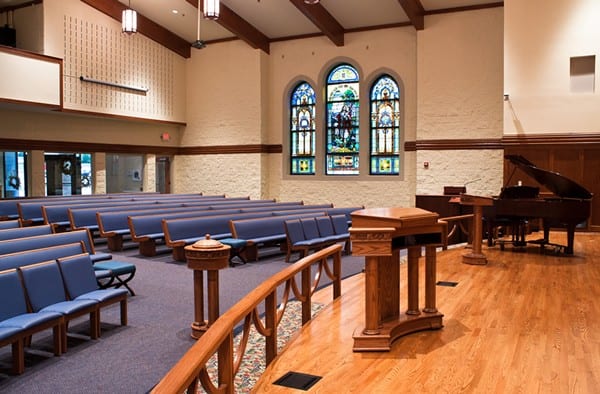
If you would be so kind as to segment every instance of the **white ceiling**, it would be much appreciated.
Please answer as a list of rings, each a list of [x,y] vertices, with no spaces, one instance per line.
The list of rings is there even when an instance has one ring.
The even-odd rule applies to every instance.
[[[320,29],[314,24],[288,0],[220,0],[223,4],[252,25],[269,39],[273,39],[320,33]],[[399,0],[321,0],[321,5],[342,25],[345,30],[409,22],[409,18],[400,4]],[[131,8],[191,43],[197,39],[197,9],[186,0],[118,0],[125,5],[131,4]],[[499,0],[419,0],[426,12],[436,10],[495,3]],[[200,39],[208,41],[235,37],[235,34],[220,26],[218,22],[201,19]],[[0,8],[13,6],[30,2],[32,0],[0,0]]]

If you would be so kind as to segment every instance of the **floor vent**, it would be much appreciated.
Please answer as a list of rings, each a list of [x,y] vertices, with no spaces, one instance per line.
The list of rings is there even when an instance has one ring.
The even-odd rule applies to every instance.
[[[290,371],[275,381],[274,384],[282,386],[296,389],[307,390],[311,388],[322,377],[313,375]]]
[[[444,281],[438,281],[437,284],[439,286],[453,287],[457,286],[458,282]]]

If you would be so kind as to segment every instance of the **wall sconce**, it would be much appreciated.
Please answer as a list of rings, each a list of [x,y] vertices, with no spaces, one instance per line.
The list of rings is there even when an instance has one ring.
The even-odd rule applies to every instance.
[[[218,0],[204,0],[204,4],[203,9],[204,17],[208,19],[215,20],[219,18],[220,5],[220,1]]]
[[[137,29],[137,14],[135,10],[131,9],[130,2],[129,0],[129,7],[125,10],[123,10],[122,15],[122,32],[127,34],[131,34],[136,33]]]

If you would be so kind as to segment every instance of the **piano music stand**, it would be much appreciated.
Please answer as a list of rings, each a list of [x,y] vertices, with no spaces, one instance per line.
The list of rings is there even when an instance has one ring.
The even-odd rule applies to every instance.
[[[482,220],[483,206],[493,206],[493,200],[491,197],[477,196],[465,194],[460,194],[460,204],[473,206],[473,223],[472,246],[472,251],[463,255],[463,263],[477,265],[483,265],[487,264],[487,258],[482,252]]]
[[[447,229],[447,222],[438,221],[438,214],[417,208],[372,208],[353,212],[350,233],[352,244],[352,255],[365,256],[365,325],[354,330],[354,351],[389,351],[394,340],[401,336],[417,331],[442,328],[442,314],[436,309],[436,247],[442,246]],[[408,307],[405,313],[400,313],[400,250],[406,248],[408,253],[407,269]],[[418,262],[423,246],[426,252],[425,261],[425,309],[419,310],[419,271]]]

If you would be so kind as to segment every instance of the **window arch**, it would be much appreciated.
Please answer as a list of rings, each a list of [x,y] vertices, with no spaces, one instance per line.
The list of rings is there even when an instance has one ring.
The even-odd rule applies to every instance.
[[[326,117],[327,121],[326,170],[326,175],[359,175],[359,169],[359,77],[359,72],[349,64],[340,64],[332,69],[327,78],[327,90]]]
[[[382,75],[372,85],[370,96],[370,175],[398,175],[400,164],[400,110],[399,87],[395,80],[389,75]]]
[[[304,81],[295,86],[291,94],[290,103],[290,136],[291,160],[290,171],[292,175],[315,175],[315,152],[316,148],[315,139],[315,126],[316,98],[314,90],[309,83]]]

